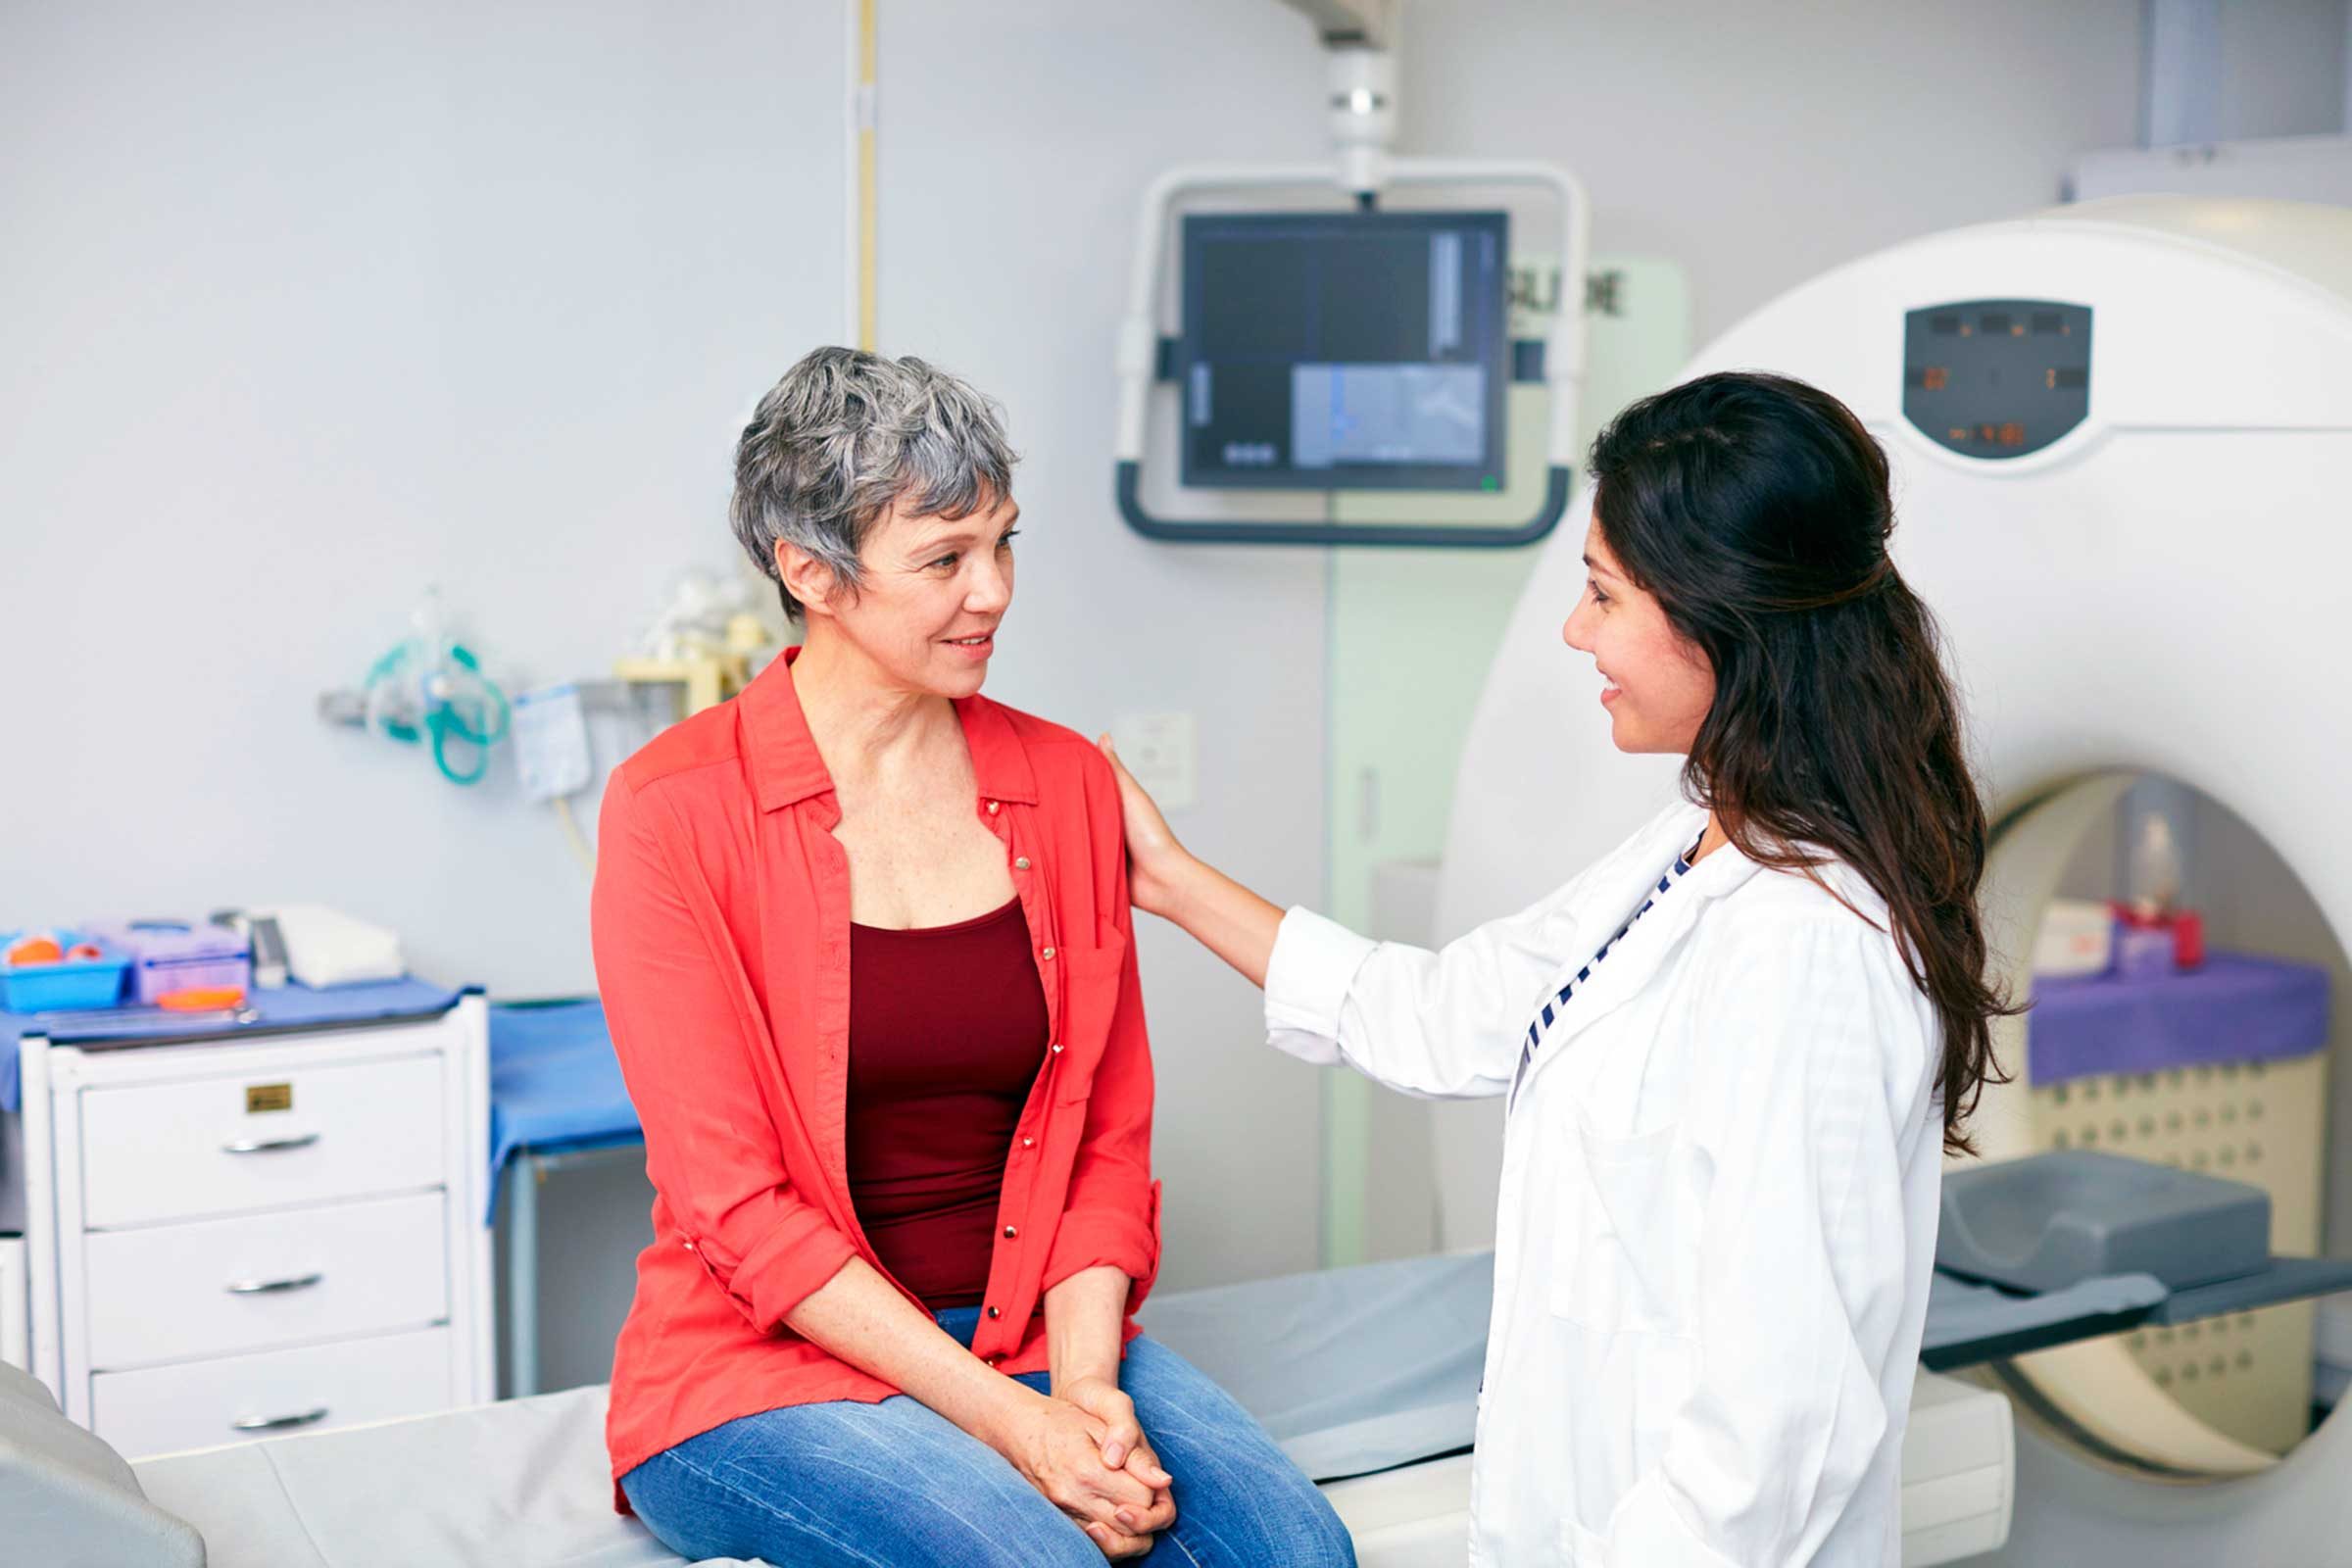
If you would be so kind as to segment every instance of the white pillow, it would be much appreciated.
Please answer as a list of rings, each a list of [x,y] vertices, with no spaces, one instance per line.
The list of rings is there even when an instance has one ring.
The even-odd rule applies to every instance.
[[[19,1368],[0,1362],[0,1507],[9,1560],[57,1568],[105,1568],[129,1562],[163,1568],[204,1568],[205,1543],[192,1526],[148,1502],[126,1462],[98,1437],[65,1418],[45,1386]]]

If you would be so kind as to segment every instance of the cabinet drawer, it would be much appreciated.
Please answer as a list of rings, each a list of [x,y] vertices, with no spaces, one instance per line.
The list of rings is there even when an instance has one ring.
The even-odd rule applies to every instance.
[[[443,1182],[442,1056],[436,1054],[382,1061],[85,1091],[80,1103],[85,1226],[101,1228],[322,1201],[434,1186]]]
[[[137,1371],[92,1375],[93,1429],[126,1457],[133,1458],[295,1432],[308,1432],[424,1413],[450,1407],[453,1346],[450,1329],[438,1329]]]
[[[394,1199],[90,1235],[86,1242],[90,1363],[101,1371],[426,1325],[447,1317],[446,1200],[436,1192]]]

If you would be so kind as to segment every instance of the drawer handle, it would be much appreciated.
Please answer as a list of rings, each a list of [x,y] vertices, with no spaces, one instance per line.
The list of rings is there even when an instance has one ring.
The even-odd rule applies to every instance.
[[[231,1430],[246,1433],[282,1430],[315,1424],[326,1418],[329,1409],[322,1406],[304,1412],[274,1417],[250,1417],[236,1420],[231,1423]]]
[[[243,1296],[285,1293],[316,1287],[323,1281],[323,1273],[313,1272],[302,1276],[271,1280],[249,1280],[230,1283],[225,1288],[228,1294]]]
[[[230,1154],[250,1154],[288,1152],[313,1146],[319,1141],[320,1134],[314,1132],[296,1136],[274,1139],[242,1139],[223,1145],[223,1152]]]

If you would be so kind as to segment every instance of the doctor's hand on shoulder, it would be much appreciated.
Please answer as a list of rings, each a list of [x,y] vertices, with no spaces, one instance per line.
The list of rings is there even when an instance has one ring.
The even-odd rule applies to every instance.
[[[1256,984],[1262,986],[1284,911],[1189,853],[1173,834],[1157,805],[1124,765],[1109,735],[1098,738],[1098,745],[1114,769],[1122,799],[1129,865],[1130,897],[1135,906],[1178,924]]]
[[[1165,916],[1184,874],[1183,862],[1191,858],[1170,828],[1155,802],[1125,766],[1109,734],[1098,736],[1097,745],[1113,769],[1118,784],[1124,820],[1132,901],[1136,907]]]

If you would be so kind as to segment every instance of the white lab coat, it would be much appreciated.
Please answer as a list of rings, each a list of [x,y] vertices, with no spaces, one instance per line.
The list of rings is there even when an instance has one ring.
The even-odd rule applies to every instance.
[[[1471,1563],[1587,1568],[1879,1568],[1899,1562],[1898,1461],[1928,1298],[1940,1180],[1939,1026],[1885,929],[1885,906],[1850,869],[1833,862],[1821,873],[1855,908],[1800,875],[1769,871],[1725,847],[1677,879],[1560,1007],[1511,1102],[1499,1194],[1494,1305],[1473,1471]],[[1526,911],[1486,925],[1439,952],[1372,942],[1301,908],[1285,916],[1266,976],[1271,1042],[1313,1063],[1347,1063],[1394,1089],[1430,1098],[1509,1094],[1532,1020],[1640,906],[1703,826],[1703,811],[1678,804],[1609,857]]]

